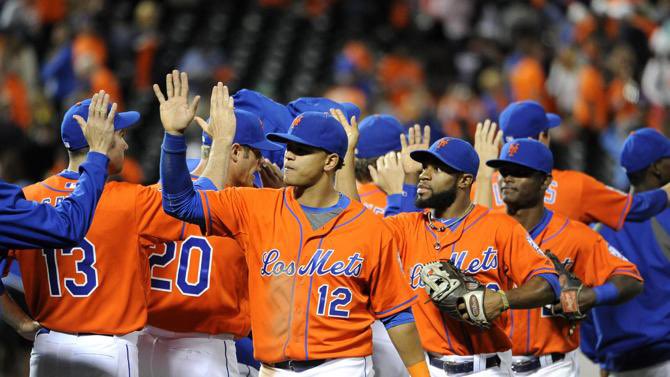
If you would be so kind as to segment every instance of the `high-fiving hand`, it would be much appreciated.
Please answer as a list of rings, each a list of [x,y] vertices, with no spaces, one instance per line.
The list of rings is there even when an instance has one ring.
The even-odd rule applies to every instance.
[[[90,151],[104,154],[108,154],[114,142],[114,119],[116,112],[117,104],[114,102],[108,112],[110,96],[102,90],[100,92],[93,95],[89,106],[87,120],[78,115],[73,116],[81,128],[89,146]]]
[[[234,99],[229,94],[228,87],[219,82],[214,86],[212,90],[210,110],[210,124],[200,117],[195,117],[196,121],[203,130],[211,137],[213,141],[220,141],[224,143],[232,144],[236,130],[236,119],[234,111]]]
[[[164,96],[158,84],[153,85],[154,92],[160,104],[160,115],[161,121],[166,132],[175,135],[182,135],[194,117],[199,102],[200,96],[196,96],[189,106],[188,99],[189,87],[187,73],[174,70],[166,76],[166,84],[167,100]]]
[[[424,150],[430,148],[430,127],[426,125],[422,136],[421,127],[417,124],[408,130],[408,135],[400,134],[402,163],[405,174],[419,174],[422,169],[421,163],[413,160],[410,156],[410,152],[417,150]]]

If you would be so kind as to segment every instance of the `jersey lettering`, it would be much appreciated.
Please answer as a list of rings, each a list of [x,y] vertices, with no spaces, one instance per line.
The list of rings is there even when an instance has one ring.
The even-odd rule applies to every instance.
[[[343,308],[351,302],[353,296],[351,290],[345,287],[338,287],[334,289],[330,295],[330,303],[328,293],[330,288],[328,284],[323,284],[318,289],[319,299],[317,309],[317,315],[325,315],[326,311],[326,307],[328,307],[328,317],[345,318],[349,318],[350,311]]]
[[[419,263],[417,263],[411,268],[410,273],[410,285],[413,290],[415,290],[419,288],[423,288],[425,287],[425,283],[421,280],[421,273],[423,268],[423,264]]]
[[[325,275],[355,277],[359,276],[361,272],[364,260],[358,252],[347,258],[347,262],[339,260],[329,263],[335,250],[329,249],[330,250],[317,249],[306,265],[300,266],[297,270],[298,276],[309,276],[316,275],[321,276]],[[262,257],[261,276],[278,276],[283,275],[292,276],[296,273],[296,262],[292,261],[287,264],[279,259],[281,256],[280,250],[273,249],[263,253]]]
[[[211,279],[212,247],[206,238],[197,236],[189,236],[181,245],[179,252],[179,265],[176,271],[176,276],[172,279],[161,278],[156,276],[156,268],[165,268],[176,259],[177,241],[165,243],[165,252],[161,254],[157,253],[152,253],[149,258],[149,262],[151,274],[151,287],[153,290],[169,292],[173,291],[173,280],[176,280],[176,285],[178,289],[183,295],[190,296],[200,296],[209,289]],[[189,273],[192,267],[191,262],[191,253],[197,251],[199,251],[199,262],[197,265],[197,279],[194,283],[188,280]]]
[[[544,203],[548,204],[555,204],[556,202],[558,190],[558,182],[554,180],[550,183],[550,184],[545,193]]]
[[[75,267],[77,273],[84,276],[84,282],[80,284],[76,282],[75,278],[68,277],[63,279],[63,283],[67,291],[74,297],[88,297],[98,286],[98,272],[95,266],[96,259],[95,246],[85,238],[78,247],[63,249],[46,249],[42,250],[42,254],[45,258],[50,292],[50,296],[55,297],[62,297],[60,282],[60,275],[58,265],[58,253],[62,256],[72,256],[75,251],[81,251],[82,257],[76,263]]]
[[[459,252],[453,252],[450,258],[451,262],[465,273],[473,274],[498,268],[498,262],[497,251],[493,247],[489,247],[484,251],[482,253],[482,258],[473,258],[468,265],[464,268],[463,264],[468,254],[467,250]]]

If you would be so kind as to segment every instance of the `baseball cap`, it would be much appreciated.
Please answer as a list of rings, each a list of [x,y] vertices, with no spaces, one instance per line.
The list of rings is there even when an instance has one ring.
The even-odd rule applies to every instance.
[[[233,95],[235,109],[245,110],[259,117],[263,123],[264,127],[264,132],[286,132],[291,124],[295,116],[290,113],[286,106],[280,104],[258,92],[246,89],[241,89]]]
[[[328,112],[332,109],[340,109],[345,115],[349,121],[353,115],[358,119],[360,115],[360,109],[352,103],[339,103],[330,99],[321,97],[302,97],[290,102],[287,106],[287,108],[292,115],[296,116],[302,113],[310,111],[323,112]]]
[[[234,111],[236,118],[236,131],[233,142],[239,144],[249,146],[259,150],[275,151],[283,149],[282,146],[271,142],[266,139],[263,130],[263,124],[259,117],[252,113],[244,110],[236,109]],[[207,133],[203,131],[202,136],[202,144],[211,146],[212,142],[211,138]],[[209,123],[211,118],[206,121]]]
[[[655,129],[647,128],[642,128],[631,133],[625,140],[621,154],[621,165],[627,173],[633,173],[644,169],[660,159],[666,157],[670,157],[670,140]]]
[[[78,115],[87,121],[88,115],[88,110],[91,100],[87,99],[74,104],[65,114],[61,126],[61,138],[66,148],[72,151],[88,147],[88,144],[79,125],[73,116]],[[130,111],[126,112],[116,112],[114,119],[114,130],[116,131],[127,128],[135,124],[140,118],[140,114],[135,111]],[[108,104],[108,110],[111,109],[112,104]]]
[[[511,164],[519,165],[525,167],[548,174],[551,174],[553,167],[553,156],[550,150],[542,143],[536,140],[526,138],[524,139],[515,139],[505,144],[501,150],[499,159],[490,160],[485,163],[492,168],[499,168]]]
[[[400,136],[404,131],[403,127],[397,119],[391,115],[381,114],[376,114],[364,118],[359,125],[359,140],[356,151],[356,157],[361,158],[371,158],[381,156],[391,151],[401,150]]]
[[[458,171],[471,174],[476,177],[479,166],[479,158],[472,145],[465,141],[457,138],[449,137],[444,137],[433,143],[428,150],[417,150],[410,153],[410,157],[416,161],[423,163],[435,159]]]
[[[543,107],[538,102],[528,100],[510,103],[500,114],[499,123],[500,128],[503,132],[504,141],[510,141],[514,139],[534,137],[549,129],[560,125],[561,119],[558,115],[551,113],[546,113]]]
[[[308,111],[297,116],[292,123],[287,133],[271,133],[267,135],[269,140],[285,144],[289,142],[293,142],[325,150],[330,153],[336,153],[342,160],[345,157],[348,145],[348,139],[346,133],[340,124],[330,113],[322,112]]]

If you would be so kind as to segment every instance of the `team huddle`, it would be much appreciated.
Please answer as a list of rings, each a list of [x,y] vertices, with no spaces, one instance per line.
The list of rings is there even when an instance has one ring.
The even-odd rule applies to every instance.
[[[638,130],[627,139],[621,161],[636,191],[625,195],[580,172],[555,170],[547,131],[562,121],[533,101],[514,102],[501,113],[499,127],[488,120],[478,125],[474,144],[447,136],[430,144],[430,127],[405,129],[392,115],[369,115],[358,124],[358,107],[321,98],[300,98],[285,106],[254,91],[242,90],[231,96],[221,82],[212,88],[208,121],[195,116],[200,96],[190,97],[187,73],[174,71],[166,76],[165,90],[154,84],[165,134],[161,153],[160,182],[150,186],[107,181],[84,239],[72,248],[57,248],[53,242],[32,250],[21,247],[0,253],[19,264],[29,313],[12,312],[17,331],[34,342],[30,363],[30,376],[373,376],[579,376],[580,326],[591,347],[587,354],[604,365],[613,377],[662,362],[643,376],[669,375],[669,357],[653,356],[653,363],[632,366],[614,357],[626,351],[609,352],[608,332],[602,333],[609,313],[645,299],[648,267],[633,251],[641,248],[616,239],[628,227],[645,227],[668,206],[670,141],[652,129]],[[114,139],[106,152],[110,173],[119,173],[128,147],[123,136],[141,117],[136,111],[117,113],[107,94],[102,92],[69,108],[60,129],[70,162],[65,171],[22,189],[26,199],[57,207],[74,197],[93,146],[84,130],[113,123]],[[187,160],[184,131],[195,120],[204,131],[200,160]],[[606,241],[589,223],[610,231]],[[14,304],[4,296],[3,306]]]

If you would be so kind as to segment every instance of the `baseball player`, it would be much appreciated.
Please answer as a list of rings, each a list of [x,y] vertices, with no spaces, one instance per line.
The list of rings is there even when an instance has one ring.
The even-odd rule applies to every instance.
[[[489,376],[508,376],[510,371],[512,344],[504,329],[509,319],[505,311],[510,308],[533,308],[552,303],[559,294],[560,288],[554,267],[520,225],[511,217],[471,203],[470,192],[479,164],[478,157],[473,147],[463,140],[448,137],[437,140],[428,150],[415,150],[408,154],[421,169],[416,200],[417,207],[426,209],[420,213],[406,213],[385,218],[400,244],[402,261],[411,287],[420,297],[413,309],[424,349],[428,351],[431,376],[464,375]],[[424,290],[425,283],[421,278],[425,263],[447,259],[466,274],[470,275],[486,287],[482,309],[491,328],[483,329],[448,317],[433,303]],[[388,187],[400,187],[404,175],[401,161],[395,160],[395,154],[390,154],[389,164],[376,175],[386,182],[396,181]]]
[[[643,293],[623,305],[597,307],[590,311],[591,332],[588,326],[582,328],[582,351],[600,364],[601,368],[612,377],[657,377],[670,375],[670,305],[666,299],[670,294],[670,212],[666,209],[658,215],[644,222],[626,221],[622,229],[617,231],[607,226],[597,226],[598,230],[611,245],[621,252],[622,256],[635,263],[645,281]],[[662,187],[670,182],[670,141],[657,131],[647,128],[633,132],[625,141],[620,161],[630,180],[633,192],[639,194]]]
[[[15,253],[20,266],[29,310],[32,317],[45,328],[37,334],[31,357],[31,376],[85,375],[96,372],[106,376],[138,376],[137,349],[137,332],[146,324],[147,261],[139,250],[139,237],[148,236],[166,240],[178,240],[184,224],[161,216],[161,194],[153,188],[118,182],[108,182],[105,187],[94,221],[85,238],[77,247],[64,249],[45,249],[31,253]],[[78,177],[76,171],[88,147],[78,124],[86,123],[87,113],[104,111],[106,101],[90,108],[87,100],[72,106],[68,111],[61,126],[61,135],[68,150],[69,164],[66,170],[24,190],[27,198],[54,205],[71,192]],[[123,137],[127,128],[137,121],[139,114],[129,111],[115,117],[115,132],[113,148],[110,153],[110,173],[118,173],[123,164],[124,152],[127,147]],[[185,104],[188,93],[187,76],[175,77],[177,89],[169,95],[180,99],[176,106],[183,105],[193,112],[197,104],[197,99],[189,106]]]
[[[83,127],[79,132],[90,145],[89,152],[83,159],[79,167],[80,178],[71,195],[65,195],[55,207],[26,200],[20,188],[0,180],[0,250],[17,249],[28,249],[38,247],[64,247],[74,245],[83,238],[89,227],[107,176],[108,157],[113,143],[113,131],[111,119],[122,116],[115,113],[116,106],[109,114],[95,113],[97,121]],[[93,95],[97,103],[106,99],[104,92]]]
[[[627,195],[603,184],[579,171],[552,169],[553,180],[547,189],[545,195],[545,204],[548,209],[564,215],[571,219],[585,223],[600,222],[618,230],[626,220],[640,221],[656,215],[667,207],[670,190],[669,186],[634,195]],[[549,142],[548,130],[559,125],[562,121],[557,115],[545,112],[541,105],[533,101],[520,101],[508,105],[500,115],[499,122],[504,141],[520,138],[532,138],[540,140],[548,146]],[[490,168],[481,178],[487,179],[492,175],[492,208],[504,210],[504,202],[500,193],[501,178],[499,174],[494,174]]]
[[[371,324],[377,317],[387,322],[391,336],[412,376],[427,376],[427,369],[414,324],[405,315],[416,299],[404,282],[404,277],[398,263],[396,243],[381,221],[358,203],[334,190],[334,175],[348,149],[347,133],[335,118],[328,113],[308,112],[295,117],[287,134],[269,134],[268,139],[287,144],[284,165],[284,180],[289,187],[284,189],[228,188],[220,191],[195,193],[186,170],[184,131],[191,119],[177,117],[162,120],[166,132],[161,162],[164,208],[167,213],[201,226],[209,234],[232,235],[244,248],[249,272],[249,297],[255,356],[262,364],[260,374],[278,376],[332,376],[371,375]],[[154,86],[159,102],[165,101],[159,88]]]
[[[626,260],[597,233],[584,224],[567,218],[546,208],[544,204],[545,191],[552,181],[553,156],[550,150],[541,142],[531,139],[517,139],[505,144],[498,159],[487,161],[487,165],[498,170],[501,176],[501,194],[507,209],[507,214],[515,218],[529,233],[540,248],[555,255],[585,286],[576,293],[577,312],[586,313],[590,308],[618,304],[629,300],[641,292],[643,284],[635,265]],[[509,335],[512,339],[514,360],[512,368],[515,373],[521,375],[578,377],[577,350],[579,343],[579,333],[574,331],[573,324],[562,318],[554,317],[548,308],[536,308],[524,310],[513,310],[510,315]]]
[[[155,242],[150,238],[142,240],[149,258],[149,265],[151,276],[147,326],[139,340],[140,372],[141,377],[200,376],[244,376],[238,369],[235,339],[247,336],[250,327],[247,283],[248,275],[243,251],[233,238],[212,236],[204,237],[196,225],[184,223],[183,234],[179,241],[165,242]],[[282,149],[279,145],[267,141],[263,133],[261,120],[245,110],[233,110],[231,101],[220,85],[212,96],[212,110],[211,123],[233,124],[234,134],[229,154],[225,186],[251,187],[254,173],[258,170],[261,159],[261,151]],[[208,156],[208,165],[215,163],[221,153],[216,151],[220,144],[211,146],[213,153]],[[209,129],[209,125],[201,124],[204,129]],[[195,118],[202,123],[203,119]]]

